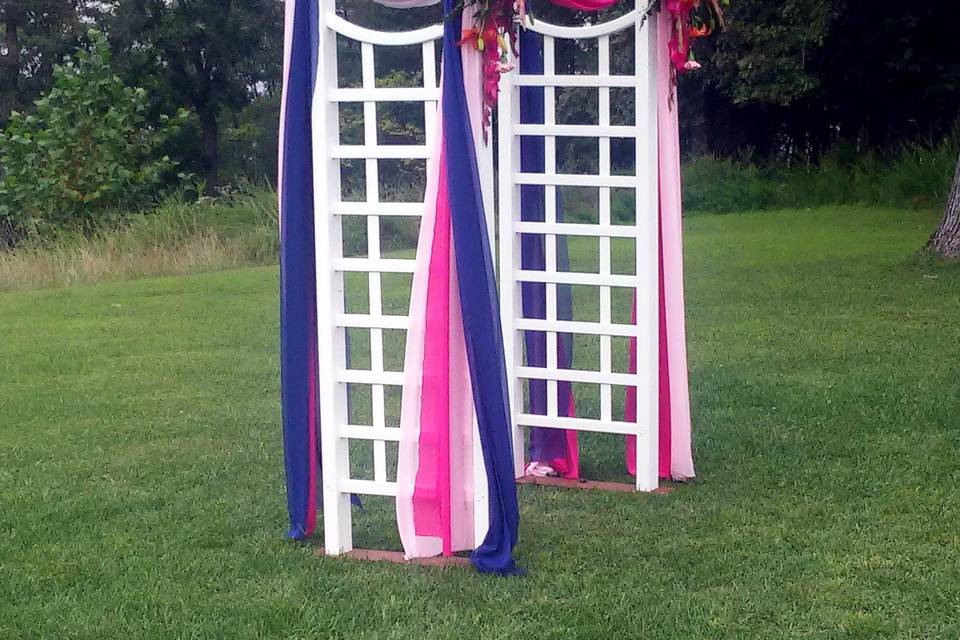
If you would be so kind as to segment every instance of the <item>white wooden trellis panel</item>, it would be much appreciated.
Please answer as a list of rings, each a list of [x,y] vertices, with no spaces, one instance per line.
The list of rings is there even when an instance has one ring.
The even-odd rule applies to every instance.
[[[327,554],[336,555],[353,549],[350,494],[396,496],[396,481],[388,478],[386,443],[399,441],[399,429],[386,426],[386,386],[402,387],[403,373],[384,370],[383,330],[408,330],[409,317],[383,314],[382,273],[413,273],[416,260],[384,257],[381,250],[381,216],[422,216],[423,203],[380,202],[379,161],[383,159],[428,159],[436,131],[439,85],[436,70],[436,41],[442,37],[442,24],[405,32],[380,32],[357,26],[336,15],[334,0],[322,0],[318,16],[319,49],[315,93],[312,108],[318,320],[319,392],[323,478],[324,547]],[[377,141],[377,103],[394,101],[423,102],[426,145],[380,145]],[[376,88],[375,47],[418,46],[422,50],[423,86]],[[338,87],[337,35],[360,44],[362,87]],[[365,169],[365,197],[363,202],[342,202],[340,171],[342,159],[363,160]],[[366,217],[367,257],[343,257],[342,223],[344,215]],[[370,371],[346,368],[346,331],[351,328],[367,329],[370,334]],[[341,144],[339,128],[339,103],[363,103],[363,144]],[[346,313],[344,301],[344,274],[350,272],[367,273],[369,313]],[[370,385],[372,400],[372,425],[350,424],[347,384]],[[475,535],[478,544],[486,532],[486,484],[479,448],[479,438],[475,438]],[[364,440],[373,442],[373,480],[351,478],[349,447],[350,440]],[[488,150],[481,150],[482,178],[491,183],[492,161]],[[492,190],[483,189],[488,212],[492,211]]]
[[[637,489],[649,491],[658,487],[658,192],[656,88],[656,31],[653,21],[645,19],[647,0],[638,0],[634,10],[607,23],[578,27],[562,27],[537,20],[529,27],[543,36],[544,74],[509,73],[502,76],[499,109],[499,189],[501,309],[513,415],[515,471],[519,478],[525,466],[523,427],[538,427],[637,435]],[[599,93],[599,117],[597,125],[557,124],[556,117],[556,87],[594,87]],[[598,139],[599,170],[597,175],[558,174],[556,163],[556,137],[585,137]],[[599,193],[599,221],[596,225],[557,223],[557,188],[564,186],[595,187]],[[557,284],[574,284],[598,287],[600,304],[599,322],[560,321],[557,316]],[[600,371],[557,368],[558,333],[600,335]],[[558,417],[557,413],[558,381],[598,384],[600,388],[600,419]],[[598,67],[596,75],[557,74],[555,60],[555,41],[559,39],[597,39]],[[556,237],[560,235],[596,237],[599,248],[598,273],[558,271]],[[634,71],[626,75],[610,74],[610,35],[628,29],[634,30]],[[521,172],[519,142],[520,135],[545,136],[545,172],[541,174]],[[519,86],[544,87],[544,125],[520,124],[519,93]],[[635,89],[635,122],[630,126],[610,124],[610,89],[615,86]],[[545,185],[545,219],[543,223],[521,221],[519,185]],[[637,292],[637,322],[632,326],[612,322],[611,287],[627,287]],[[634,188],[636,196],[636,218],[633,226],[611,224],[611,188]],[[632,374],[612,372],[612,341],[613,337],[637,337],[637,372]],[[545,271],[531,271],[521,269],[520,246],[523,232],[545,235]],[[524,319],[521,302],[522,282],[546,282],[546,319]],[[611,138],[635,139],[635,175],[611,175]],[[636,264],[633,276],[611,273],[611,238],[629,238],[635,242]],[[612,414],[612,386],[637,388],[637,424],[615,420]],[[530,367],[523,364],[523,333],[527,329],[547,332],[546,367]],[[523,382],[532,379],[547,380],[547,416],[524,413]]]
[[[641,24],[636,11],[604,24],[572,28],[538,22],[533,28],[545,35],[546,72],[539,76],[505,75],[500,107],[501,121],[500,138],[500,238],[501,294],[515,428],[515,454],[518,473],[523,467],[522,425],[638,435],[638,489],[655,489],[657,460],[657,311],[656,130],[654,57],[654,30]],[[335,15],[333,0],[322,0],[318,16],[320,40],[316,90],[312,107],[316,228],[320,419],[323,456],[324,537],[327,554],[339,554],[353,549],[350,493],[395,496],[397,483],[386,479],[386,443],[399,440],[399,430],[386,426],[384,387],[402,385],[402,374],[383,370],[383,329],[407,329],[407,316],[384,315],[381,295],[382,273],[413,273],[415,261],[385,257],[380,252],[380,216],[421,216],[422,203],[380,202],[378,184],[379,159],[428,158],[435,129],[439,94],[434,43],[443,35],[440,24],[409,32],[377,32],[350,23]],[[377,145],[376,103],[396,101],[424,102],[426,145]],[[423,54],[423,87],[375,87],[374,47],[421,45]],[[556,186],[594,186],[602,194],[599,225],[557,224],[556,219]],[[600,324],[557,320],[556,282],[600,286],[602,307]],[[564,125],[555,123],[555,87],[595,87],[600,93],[600,122],[596,125]],[[597,137],[601,152],[599,176],[556,174],[556,140],[558,136]],[[595,76],[556,74],[552,56],[554,38],[599,39],[600,66]],[[559,417],[556,413],[557,379],[601,384],[601,420]],[[556,234],[598,237],[601,248],[601,269],[595,274],[556,271]],[[558,369],[556,354],[557,332],[601,335],[601,372]],[[609,34],[628,28],[636,29],[635,74],[609,75]],[[362,87],[338,87],[336,35],[361,43]],[[545,125],[519,125],[518,86],[543,86],[548,100]],[[519,184],[547,184],[547,216],[543,224],[519,221]],[[366,174],[365,202],[342,202],[339,165],[342,159],[364,159]],[[549,416],[525,415],[518,406],[521,379],[537,377],[548,380]],[[519,233],[545,233],[548,268],[541,273],[519,270]],[[520,311],[519,282],[548,282],[548,320],[523,319]],[[520,173],[518,135],[545,135],[547,158],[546,174]],[[368,257],[348,258],[342,255],[342,216],[367,217]],[[618,325],[610,322],[610,287],[632,287],[639,293],[637,325]],[[637,189],[637,226],[611,225],[608,192],[614,187]],[[369,328],[371,339],[371,371],[346,369],[346,329]],[[609,90],[614,87],[633,87],[636,92],[636,125],[612,126],[609,120]],[[516,332],[529,329],[548,331],[549,357],[545,368],[522,367],[522,343]],[[350,425],[347,407],[347,383],[371,385],[373,400],[372,425]],[[615,137],[636,139],[636,177],[610,175],[609,139]],[[363,102],[364,143],[340,144],[338,103]],[[611,373],[610,336],[638,337],[638,373]],[[347,271],[368,273],[369,313],[346,313],[344,306],[344,275]],[[638,425],[612,419],[610,384],[637,386]],[[610,274],[610,237],[636,239],[636,276]],[[374,448],[374,480],[350,478],[349,440],[372,440]],[[479,446],[475,447],[475,536],[478,544],[486,532],[486,494]],[[490,149],[478,143],[480,176],[492,245],[493,164]]]

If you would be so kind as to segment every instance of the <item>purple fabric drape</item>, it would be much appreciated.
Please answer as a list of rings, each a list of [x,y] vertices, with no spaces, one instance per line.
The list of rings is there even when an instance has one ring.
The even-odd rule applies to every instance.
[[[572,477],[578,476],[577,454],[567,431],[557,429],[533,428],[530,432],[529,459],[553,465],[563,474]],[[542,37],[531,30],[520,30],[520,73],[539,75],[543,73]],[[542,87],[520,87],[520,119],[523,124],[544,124],[544,91]],[[523,136],[520,141],[521,170],[526,173],[543,173],[545,169],[545,144],[542,136]],[[545,218],[545,187],[540,185],[521,185],[521,220],[543,222]],[[521,291],[523,314],[525,318],[546,319],[546,283],[524,282]],[[544,236],[537,234],[521,234],[521,265],[524,270],[545,270],[545,255]],[[524,331],[526,365],[536,367],[545,367],[547,358],[547,339],[545,331]],[[543,380],[529,380],[529,410],[531,414],[544,415],[548,414],[547,399],[547,383]],[[572,320],[572,293],[570,285],[557,285],[557,320]],[[568,382],[559,382],[557,415],[573,416],[572,384]],[[560,368],[571,367],[573,353],[572,335],[559,333],[557,361]],[[556,240],[557,248],[557,270],[564,271],[570,269],[566,236],[558,236]],[[558,193],[556,211],[557,222],[563,222],[562,204]]]

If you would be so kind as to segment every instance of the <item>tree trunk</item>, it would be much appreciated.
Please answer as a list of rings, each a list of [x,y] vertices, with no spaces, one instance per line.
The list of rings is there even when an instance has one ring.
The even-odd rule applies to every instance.
[[[927,248],[943,257],[950,258],[960,258],[960,158],[958,162],[949,197],[946,206],[944,216],[939,227],[927,243]]]
[[[203,161],[206,183],[206,195],[215,195],[219,182],[219,129],[215,105],[205,105],[198,110],[202,136]]]

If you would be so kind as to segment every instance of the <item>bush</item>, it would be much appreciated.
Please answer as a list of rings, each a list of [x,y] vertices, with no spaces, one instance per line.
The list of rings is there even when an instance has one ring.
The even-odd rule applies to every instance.
[[[51,237],[58,229],[83,227],[100,222],[116,209],[137,210],[154,199],[174,172],[175,162],[158,152],[165,140],[184,124],[188,115],[183,110],[173,117],[162,116],[158,123],[147,122],[148,101],[145,89],[127,87],[111,70],[109,49],[105,36],[91,30],[89,47],[78,49],[72,61],[55,69],[53,88],[35,103],[35,113],[27,115],[14,112],[0,138],[0,227],[7,230],[7,243],[26,236],[38,238]]]
[[[858,151],[846,145],[840,145],[816,161],[794,164],[700,157],[685,162],[683,168],[683,196],[685,210],[718,213],[777,208],[812,207],[825,205],[872,204],[913,208],[940,208],[946,200],[956,162],[957,142],[949,140],[937,145],[906,145],[894,151]]]

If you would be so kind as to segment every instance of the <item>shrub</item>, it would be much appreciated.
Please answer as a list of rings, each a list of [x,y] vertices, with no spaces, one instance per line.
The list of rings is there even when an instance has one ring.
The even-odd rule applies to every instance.
[[[90,30],[90,45],[77,51],[72,61],[56,68],[52,89],[35,103],[35,112],[28,115],[13,113],[7,126],[0,136],[0,225],[13,237],[50,237],[57,229],[82,227],[99,222],[117,209],[136,210],[155,197],[166,180],[172,176],[176,163],[158,151],[165,140],[184,124],[188,114],[182,111],[173,117],[163,116],[157,124],[147,121],[148,99],[145,89],[128,87],[111,71],[111,57],[105,36]]]
[[[905,145],[898,149],[858,151],[847,145],[839,145],[816,161],[791,164],[773,161],[761,162],[709,157],[692,158],[683,164],[683,195],[685,210],[720,213],[764,209],[867,204],[917,208],[940,208],[945,202],[955,167],[957,142],[951,139],[938,145],[920,144]]]

